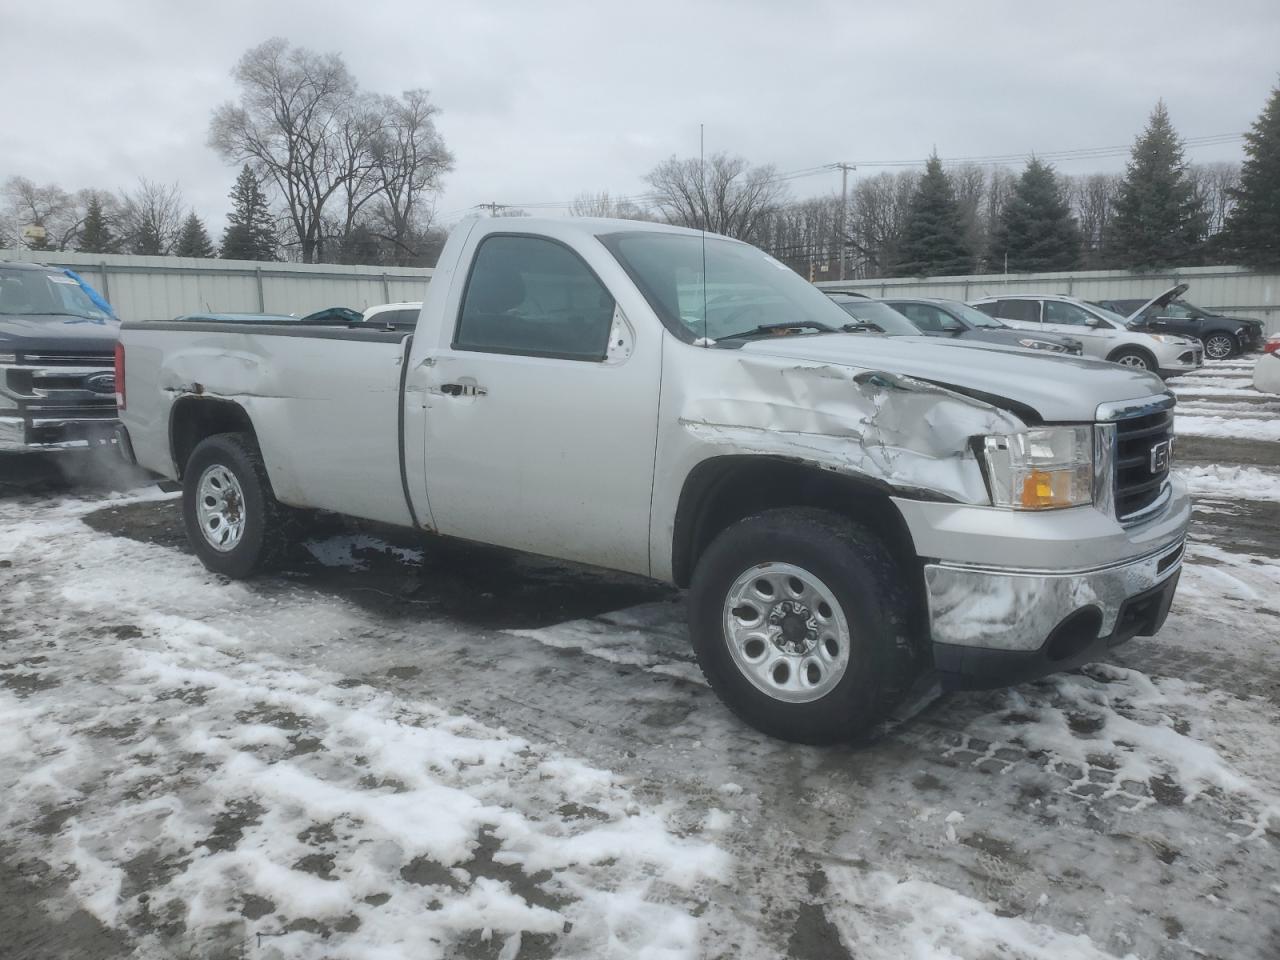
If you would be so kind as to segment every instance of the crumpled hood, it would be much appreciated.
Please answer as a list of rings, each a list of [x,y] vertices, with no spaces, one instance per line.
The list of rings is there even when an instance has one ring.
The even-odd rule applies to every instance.
[[[1154,374],[1098,360],[1059,356],[1042,357],[1021,349],[951,341],[943,342],[927,337],[862,337],[849,334],[822,334],[810,336],[779,337],[750,341],[741,348],[746,353],[817,363],[835,364],[861,370],[893,373],[967,391],[997,396],[1034,409],[1045,422],[1083,422],[1095,420],[1097,405],[1168,393],[1164,383]]]
[[[117,320],[101,323],[81,320],[75,317],[58,315],[44,316],[0,315],[0,351],[29,350],[74,350],[111,351],[119,337],[120,324]]]

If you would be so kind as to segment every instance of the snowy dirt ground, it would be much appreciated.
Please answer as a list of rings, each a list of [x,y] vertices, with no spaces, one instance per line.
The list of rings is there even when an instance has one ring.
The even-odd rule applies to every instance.
[[[35,958],[715,958],[1049,960],[1115,957],[1261,959],[1280,957],[1280,401],[1251,391],[1248,359],[1216,363],[1171,384],[1180,396],[1178,466],[1199,498],[1179,596],[1163,633],[1119,648],[1111,661],[1009,690],[938,697],[864,746],[815,750],[770,741],[734,720],[701,682],[684,635],[680,597],[658,586],[494,550],[414,542],[381,530],[319,525],[284,572],[250,583],[228,583],[206,572],[185,548],[176,500],[119,468],[100,478],[86,459],[0,460],[0,957]]]

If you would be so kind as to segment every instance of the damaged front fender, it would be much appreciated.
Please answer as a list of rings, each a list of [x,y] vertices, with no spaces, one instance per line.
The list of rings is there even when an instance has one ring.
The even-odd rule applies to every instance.
[[[988,503],[988,494],[969,438],[1015,432],[1025,427],[1020,418],[992,404],[925,381],[881,370],[865,370],[823,363],[805,364],[786,359],[730,354],[726,380],[713,395],[685,396],[678,423],[690,441],[708,455],[750,454],[793,458],[841,473],[878,482],[902,494],[919,493],[972,504]]]

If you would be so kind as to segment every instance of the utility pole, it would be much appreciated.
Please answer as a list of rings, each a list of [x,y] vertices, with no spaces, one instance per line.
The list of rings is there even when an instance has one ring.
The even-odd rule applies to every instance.
[[[856,169],[856,165],[843,162],[839,162],[828,165],[831,169],[840,169],[842,176],[841,202],[837,228],[838,236],[839,280],[845,280],[846,219],[848,188],[848,176],[849,172]]]
[[[490,216],[495,217],[498,215],[498,211],[507,209],[507,205],[495,202],[491,202],[487,203],[480,203],[475,206],[478,208],[490,210]]]

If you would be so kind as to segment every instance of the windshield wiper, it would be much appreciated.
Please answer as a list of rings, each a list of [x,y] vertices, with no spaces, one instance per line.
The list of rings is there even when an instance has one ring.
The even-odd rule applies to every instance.
[[[835,329],[826,324],[812,321],[799,321],[795,322],[783,322],[760,325],[752,329],[716,338],[720,340],[733,339],[740,339],[768,335],[794,329],[809,329],[821,332],[836,332]]]
[[[885,333],[885,329],[873,322],[867,321],[860,321],[842,325],[841,330],[845,332],[858,333],[869,331],[873,331],[881,333]]]

